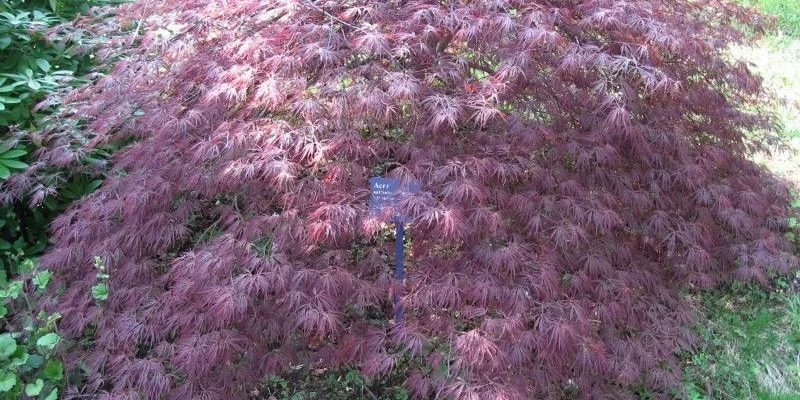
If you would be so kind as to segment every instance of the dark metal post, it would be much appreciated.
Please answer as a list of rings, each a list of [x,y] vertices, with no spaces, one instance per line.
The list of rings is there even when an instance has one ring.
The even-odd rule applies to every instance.
[[[401,218],[395,218],[396,232],[396,249],[395,260],[396,264],[395,275],[397,289],[394,294],[394,298],[395,312],[394,319],[396,323],[402,323],[403,319],[403,309],[400,303],[400,297],[398,292],[403,286],[403,282],[405,278],[404,259],[404,224]]]

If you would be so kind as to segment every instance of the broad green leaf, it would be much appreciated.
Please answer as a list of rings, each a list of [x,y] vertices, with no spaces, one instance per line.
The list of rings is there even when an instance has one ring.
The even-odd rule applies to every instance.
[[[57,400],[58,398],[58,389],[56,388],[54,388],[45,398],[44,400]]]
[[[1,111],[5,110],[5,106],[4,103],[0,102],[0,111]]]
[[[49,71],[51,67],[48,61],[44,59],[40,58],[36,58],[35,62],[40,69],[45,72],[49,72]]]
[[[14,83],[9,84],[2,87],[8,87],[17,88],[15,87],[24,85],[28,78],[27,76],[18,74],[0,74],[0,76],[4,76],[10,78],[14,80]]]
[[[17,158],[23,155],[27,154],[27,151],[22,149],[14,149],[2,153],[1,155],[0,153],[0,158],[7,158],[5,159]]]
[[[30,354],[27,360],[27,366],[33,369],[38,368],[43,364],[44,358],[41,356],[37,354]]]
[[[12,356],[17,348],[17,344],[14,338],[10,334],[7,333],[0,335],[0,355],[4,358],[8,358]]]
[[[790,205],[793,208],[800,208],[800,198],[798,198],[794,200]]]
[[[13,372],[7,371],[0,371],[0,392],[7,392],[11,390],[15,385],[17,381],[17,377]]]
[[[27,85],[33,90],[40,90],[41,88],[41,84],[37,81],[32,79],[27,81]]]
[[[20,81],[23,84],[29,78],[25,76],[26,75],[7,73],[2,73],[0,76],[11,78],[15,81],[15,85],[19,86]]]
[[[0,36],[0,50],[5,49],[9,47],[12,41],[12,39],[10,35],[6,34],[2,36]]]
[[[47,379],[55,381],[60,381],[63,377],[63,366],[61,361],[56,360],[50,360],[45,367],[44,371],[44,375]]]
[[[89,156],[84,158],[84,161],[89,164],[96,164],[104,162],[105,161],[99,158]]]
[[[12,97],[0,96],[0,103],[11,104],[17,104],[21,102],[21,100],[17,98]]]
[[[29,354],[23,351],[19,356],[13,358],[11,362],[11,366],[17,367],[26,364],[28,360],[29,356]]]
[[[11,172],[9,169],[2,165],[0,165],[0,179],[6,179],[11,176]]]
[[[39,378],[37,379],[36,379],[35,383],[30,383],[26,385],[25,390],[26,395],[30,396],[31,397],[39,395],[44,385],[44,381],[40,378]]]
[[[24,169],[29,167],[29,165],[20,161],[11,159],[6,159],[0,158],[0,164],[2,164],[9,168],[18,169]]]
[[[25,33],[19,32],[12,32],[12,35],[21,40],[26,42],[30,42],[31,40],[31,36]]]
[[[49,0],[49,4],[51,9],[54,13],[58,11],[58,0]]]
[[[7,292],[9,297],[13,299],[17,299],[22,292],[23,288],[23,282],[21,281],[12,281],[8,286]]]
[[[100,300],[107,300],[108,296],[108,289],[106,284],[104,283],[100,283],[92,287],[91,292],[92,295],[95,299]]]
[[[94,192],[96,190],[101,186],[102,182],[102,180],[94,180],[96,181],[92,181],[88,186],[88,193]]]
[[[57,333],[50,333],[40,337],[37,341],[37,346],[45,348],[51,350],[56,346],[60,339]]]
[[[0,318],[4,318],[7,314],[8,313],[8,309],[4,306],[0,306]]]
[[[47,317],[47,324],[46,324],[48,327],[53,326],[54,323],[61,318],[61,314],[59,313],[53,313]]]
[[[50,271],[41,271],[34,276],[32,280],[36,287],[40,290],[44,290],[47,286],[51,278],[52,274]]]
[[[24,273],[30,271],[34,269],[36,265],[32,259],[25,259],[20,263],[19,268],[20,273]],[[26,246],[27,248],[27,243],[18,239],[15,243],[15,247],[19,242],[21,246]]]

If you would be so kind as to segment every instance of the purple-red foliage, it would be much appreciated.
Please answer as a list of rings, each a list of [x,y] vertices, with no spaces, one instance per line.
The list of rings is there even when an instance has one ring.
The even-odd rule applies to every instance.
[[[407,386],[418,398],[552,398],[567,388],[576,388],[582,398],[631,398],[630,386],[643,384],[660,394],[679,383],[680,371],[674,352],[692,346],[690,310],[677,293],[683,287],[710,287],[735,278],[760,282],[797,264],[781,233],[788,194],[783,186],[745,158],[772,125],[759,100],[761,85],[744,66],[720,55],[727,43],[744,38],[730,26],[759,22],[757,15],[722,1],[660,0],[328,1],[324,0],[145,1],[120,9],[120,19],[143,25],[108,48],[124,56],[108,76],[70,95],[72,117],[88,120],[90,133],[53,129],[41,138],[50,146],[29,173],[8,184],[35,190],[35,173],[75,161],[98,144],[136,139],[113,159],[114,168],[100,190],[73,207],[53,224],[55,246],[41,261],[55,271],[66,291],[54,298],[63,316],[60,328],[75,338],[96,325],[93,343],[68,354],[72,362],[84,361],[90,376],[84,391],[115,399],[129,397],[184,399],[241,398],[263,376],[301,363],[330,367],[357,365],[369,376],[391,371],[403,351],[413,357]],[[388,229],[368,214],[368,177],[380,174],[422,182],[422,191],[401,204],[416,219],[408,228],[413,239],[404,291],[405,326],[374,323],[375,310],[391,316],[391,243],[382,239]],[[101,256],[110,273],[108,301],[93,300],[93,257]]]

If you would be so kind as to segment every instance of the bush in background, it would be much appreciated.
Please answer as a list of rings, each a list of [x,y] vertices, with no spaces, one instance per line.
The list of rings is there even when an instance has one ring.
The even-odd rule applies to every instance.
[[[60,340],[56,327],[59,315],[42,311],[40,301],[52,273],[36,268],[35,258],[47,245],[48,223],[72,201],[91,192],[99,186],[98,173],[81,170],[63,171],[65,178],[55,183],[46,196],[32,198],[24,191],[13,193],[5,191],[7,180],[13,180],[15,174],[29,170],[42,143],[37,140],[37,132],[49,125],[47,119],[56,109],[58,101],[40,104],[46,97],[67,91],[90,81],[80,77],[90,72],[93,57],[88,51],[98,38],[86,36],[79,24],[61,24],[89,11],[90,6],[113,3],[109,1],[0,1],[0,185],[3,194],[0,209],[0,333],[0,396],[4,399],[37,398],[47,400],[56,400],[66,380],[62,363],[54,349]]]
[[[43,145],[34,134],[47,126],[46,119],[58,106],[52,102],[37,106],[47,96],[90,82],[82,77],[91,71],[93,57],[88,49],[98,42],[99,38],[88,36],[79,25],[61,24],[73,19],[81,13],[88,13],[93,6],[117,3],[109,0],[89,0],[53,1],[0,1],[0,187],[6,187],[2,182],[15,174],[28,169],[36,151]],[[15,267],[23,261],[40,253],[47,245],[47,224],[72,201],[96,189],[100,182],[95,174],[87,174],[80,170],[73,170],[48,188],[47,194],[32,200],[27,192],[11,194],[4,191],[0,211],[0,265],[9,275],[18,273]]]

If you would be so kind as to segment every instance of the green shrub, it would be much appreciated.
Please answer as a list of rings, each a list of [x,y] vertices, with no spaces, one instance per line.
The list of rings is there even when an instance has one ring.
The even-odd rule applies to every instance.
[[[16,399],[24,397],[53,400],[58,398],[59,387],[64,383],[63,363],[54,356],[54,350],[60,340],[55,325],[60,315],[35,311],[40,297],[49,283],[51,275],[50,271],[36,271],[33,260],[24,260],[19,268],[22,273],[21,277],[8,281],[4,275],[0,275],[0,325],[4,333],[0,334],[0,397],[7,399]]]
[[[774,400],[800,397],[800,368],[797,364],[797,355],[800,351],[800,295],[791,288],[791,282],[780,280],[776,290],[765,292],[762,288],[735,284],[726,288],[707,292],[696,298],[696,305],[704,311],[706,317],[695,327],[701,340],[697,350],[685,356],[684,369],[687,395],[694,400],[723,399],[746,399]]]
[[[39,311],[39,298],[50,281],[50,271],[36,271],[32,257],[43,251],[47,244],[47,224],[72,201],[94,191],[100,184],[100,180],[78,173],[72,173],[58,185],[56,193],[41,200],[39,207],[29,207],[27,198],[4,198],[5,204],[0,207],[0,333],[0,399],[36,398],[50,400],[58,398],[60,388],[65,381],[62,361],[55,357],[53,352],[60,339],[56,329],[57,314],[50,315]],[[73,51],[72,47],[90,45],[95,38],[84,38],[78,28],[65,25],[60,36],[69,40],[56,40],[45,35],[52,26],[69,20],[92,6],[113,3],[107,0],[93,1],[76,0],[12,1],[0,0],[0,185],[14,174],[29,167],[30,157],[39,147],[30,137],[30,133],[42,128],[44,118],[54,111],[53,107],[36,107],[48,94],[85,83],[79,76],[88,73],[93,64],[91,54]]]
[[[71,76],[85,73],[92,64],[89,55],[77,55],[72,53],[69,47],[80,42],[80,37],[76,37],[65,43],[50,43],[45,36],[45,32],[49,27],[74,17],[76,11],[84,7],[75,7],[77,2],[70,2],[74,6],[57,8],[61,12],[54,14],[38,7],[36,2],[15,2],[11,3],[0,1],[0,132],[8,133],[8,126],[19,125],[24,129],[35,129],[38,115],[32,112],[33,106],[47,94],[66,84]]]
[[[16,1],[0,0],[0,193],[4,190],[3,181],[28,167],[31,157],[40,146],[29,138],[31,132],[42,129],[45,117],[54,111],[55,106],[35,108],[48,94],[85,83],[81,76],[89,72],[93,64],[92,55],[86,51],[78,52],[74,48],[90,48],[95,41],[103,39],[84,36],[82,29],[66,24],[57,36],[46,34],[53,25],[65,22],[97,5],[117,3],[117,0],[50,0]],[[0,268],[13,275],[20,260],[38,255],[47,245],[47,224],[74,200],[92,192],[100,185],[100,179],[72,171],[67,177],[53,184],[54,189],[51,195],[33,202],[41,206],[29,207],[30,200],[20,196],[12,197],[4,193],[3,203],[0,207]]]

